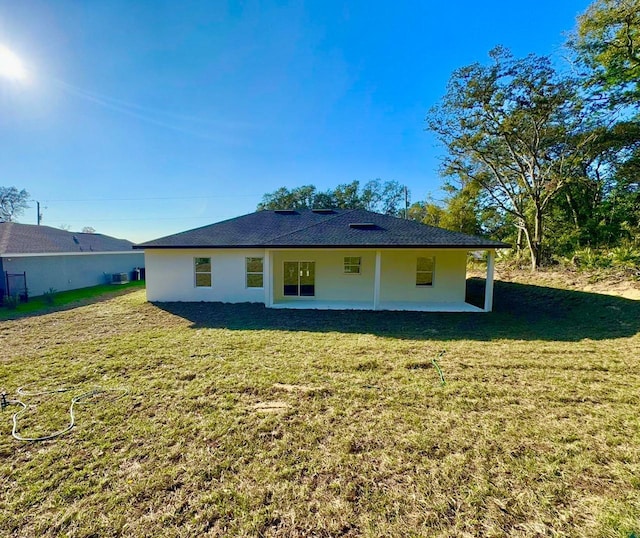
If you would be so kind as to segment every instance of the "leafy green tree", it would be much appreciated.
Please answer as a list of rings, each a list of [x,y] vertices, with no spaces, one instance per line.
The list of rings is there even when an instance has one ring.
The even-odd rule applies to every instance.
[[[569,46],[576,52],[579,63],[586,68],[586,79],[588,86],[607,93],[608,105],[624,103],[639,107],[640,89],[640,0],[596,0],[589,7],[585,13],[578,17],[578,27],[569,40]]]
[[[410,198],[408,190],[406,188],[396,181],[389,181],[382,184],[381,205],[382,207],[378,211],[385,214],[399,216],[404,216],[405,206],[405,198],[406,196],[407,206]]]
[[[359,181],[354,181],[348,184],[340,184],[332,192],[334,199],[334,208],[347,209],[361,209],[365,207],[361,199],[360,194]]]
[[[329,190],[323,192],[318,192],[315,196],[312,205],[308,208],[337,208],[337,203],[333,191]]]
[[[30,197],[29,193],[25,189],[19,190],[15,187],[0,187],[0,221],[5,221],[10,222],[20,215],[29,207],[27,203]]]
[[[366,183],[362,189],[360,195],[360,199],[365,209],[372,211],[376,211],[382,203],[382,199],[383,197],[381,189],[381,183],[379,179],[375,179]]]
[[[638,171],[640,160],[640,123],[633,120],[624,120],[607,126],[605,122],[593,131],[595,139],[590,152],[585,156],[583,177],[579,180],[567,184],[555,203],[554,220],[553,228],[558,251],[565,253],[573,249],[588,246],[596,247],[616,245],[622,241],[630,239],[629,224],[633,228],[640,218]]]
[[[610,242],[614,244],[627,241],[640,243],[640,134],[635,146],[628,156],[621,162],[616,164],[614,179],[596,214],[600,217],[599,221],[610,234]],[[636,124],[639,132],[640,124]]]
[[[405,192],[404,187],[396,181],[381,182],[381,180],[377,179],[367,182],[362,188],[359,181],[337,185],[334,189],[330,189],[324,192],[318,192],[315,186],[307,185],[290,189],[282,187],[271,193],[264,194],[257,210],[320,208],[347,209],[364,209],[394,215],[402,215],[404,208],[404,200]]]
[[[534,271],[541,265],[545,235],[545,218],[553,201],[567,184],[581,174],[581,153],[593,139],[584,128],[584,119],[575,81],[556,72],[549,58],[532,55],[516,60],[505,48],[497,47],[490,52],[493,63],[487,67],[478,63],[456,70],[450,79],[446,94],[439,105],[433,108],[427,118],[429,128],[437,134],[448,152],[443,164],[443,174],[457,182],[461,189],[477,189],[479,205],[511,216],[512,221],[524,234]]]
[[[598,143],[594,148],[592,159],[585,168],[587,181],[567,191],[567,204],[575,225],[574,234],[580,246],[609,246],[636,239],[640,230],[640,187],[639,183],[640,143],[640,0],[595,0],[578,19],[578,24],[568,43],[582,72],[585,97],[589,102],[598,134]]]
[[[445,210],[437,204],[429,201],[423,202],[414,202],[408,209],[408,219],[432,226],[441,227],[441,222],[445,214]]]
[[[290,190],[286,187],[282,187],[273,192],[263,195],[263,199],[258,206],[258,210],[277,209],[301,209],[314,207],[314,202],[316,195],[316,187],[312,185],[305,185],[303,186],[294,188]]]
[[[445,190],[449,192],[446,201],[446,206],[444,214],[441,220],[441,227],[454,231],[475,235],[482,232],[479,218],[479,214],[481,210],[479,200],[479,189],[476,183],[472,182],[461,188],[457,188],[450,184],[445,186]]]

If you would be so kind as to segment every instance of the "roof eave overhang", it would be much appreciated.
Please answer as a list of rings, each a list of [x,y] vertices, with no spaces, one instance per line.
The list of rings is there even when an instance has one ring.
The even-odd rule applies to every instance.
[[[127,250],[125,251],[85,251],[73,252],[69,251],[61,252],[12,252],[0,253],[0,257],[4,258],[8,258],[12,257],[16,258],[23,257],[68,256],[78,256],[114,254],[128,254],[137,253],[132,250]]]
[[[268,245],[262,244],[250,245],[178,245],[135,245],[133,248],[137,250],[184,250],[207,249],[321,249],[325,250],[336,249],[453,249],[476,250],[511,248],[510,244],[502,243],[497,244],[476,244],[472,245],[466,244],[461,245],[445,244],[432,244],[428,245],[422,244],[391,245],[387,244],[382,245],[378,244],[347,244],[325,245],[292,245],[281,244]]]

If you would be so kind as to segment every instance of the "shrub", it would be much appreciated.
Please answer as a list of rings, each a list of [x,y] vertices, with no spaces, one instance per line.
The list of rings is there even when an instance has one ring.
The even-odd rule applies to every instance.
[[[15,294],[11,295],[5,295],[3,299],[3,302],[6,307],[10,310],[14,310],[17,308],[18,304],[18,296]]]
[[[575,251],[571,262],[578,267],[593,269],[610,267],[611,263],[611,259],[607,256],[603,256],[597,251],[587,246],[586,248]]]
[[[54,305],[55,303],[55,296],[57,292],[58,291],[53,288],[49,288],[49,290],[43,294],[43,299],[46,305]]]
[[[531,267],[530,255],[528,251],[524,250],[518,251],[515,247],[510,249],[499,249],[496,253],[496,259],[500,262],[503,267],[511,269],[526,269]]]
[[[636,249],[629,245],[620,246],[613,249],[609,252],[609,256],[614,267],[633,268],[640,267],[640,250]]]

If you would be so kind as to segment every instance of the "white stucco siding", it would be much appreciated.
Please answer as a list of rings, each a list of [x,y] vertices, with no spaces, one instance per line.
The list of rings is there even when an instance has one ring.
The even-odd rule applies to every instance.
[[[315,262],[316,277],[315,282],[315,295],[313,299],[320,301],[331,301],[348,303],[353,302],[373,302],[375,259],[375,251],[369,250],[347,249],[343,250],[303,250],[273,251],[273,257],[274,287],[273,292],[274,302],[297,300],[293,297],[284,297],[283,270],[285,261],[302,262],[311,261]],[[344,274],[344,257],[361,257],[361,274]],[[313,298],[307,297],[300,300],[308,300]]]
[[[450,250],[395,250],[391,251],[382,251],[381,262],[381,277],[380,300],[382,304],[391,302],[414,303],[464,303],[466,288],[466,251]],[[418,257],[431,257],[435,257],[435,268],[432,286],[416,286],[416,279],[417,261]]]
[[[216,301],[233,303],[244,302],[265,303],[270,306],[281,307],[302,305],[337,308],[374,308],[376,257],[376,249],[339,249],[335,250],[309,249],[272,250],[254,249],[199,249],[195,250],[171,249],[147,249],[145,255],[147,299],[151,301]],[[419,309],[432,307],[448,309],[447,305],[464,305],[466,286],[466,250],[424,250],[382,249],[380,257],[380,276],[379,309]],[[285,262],[315,262],[315,283],[313,296],[284,296],[284,266]],[[246,257],[262,257],[264,261],[264,288],[246,288]],[[211,257],[212,287],[195,287],[194,261],[195,257]],[[418,257],[432,257],[436,260],[432,286],[416,286],[416,274]],[[360,257],[360,274],[344,273],[344,257]]]
[[[195,250],[171,249],[146,249],[145,254],[147,300],[152,301],[216,301],[233,303],[244,302],[265,303],[265,290],[261,288],[246,288],[246,257],[265,257],[265,249],[199,249]],[[212,283],[211,287],[195,287],[194,258],[197,257],[211,257]],[[269,278],[266,273],[263,278]]]
[[[142,253],[134,251],[121,253],[85,253],[44,255],[14,255],[8,254],[3,260],[3,270],[9,273],[21,273],[26,272],[27,286],[30,296],[36,296],[41,295],[52,288],[58,291],[63,291],[93,286],[108,283],[113,273],[125,273],[130,274],[135,268],[144,266],[144,257]],[[4,283],[0,283],[0,288],[5,288]]]

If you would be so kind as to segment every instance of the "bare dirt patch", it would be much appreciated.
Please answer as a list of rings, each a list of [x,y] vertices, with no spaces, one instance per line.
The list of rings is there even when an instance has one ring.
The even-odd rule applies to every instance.
[[[535,273],[528,270],[519,270],[497,265],[495,272],[495,279],[499,280],[524,284],[540,285],[563,289],[567,289],[616,296],[634,300],[640,300],[640,280],[636,279],[623,271],[616,272],[612,271],[584,271],[570,268],[559,270],[544,268]],[[470,277],[484,278],[487,274],[481,270],[475,269],[467,272]]]
[[[266,401],[257,403],[252,406],[253,409],[259,412],[266,413],[277,413],[285,411],[291,407],[287,402],[281,401]]]

